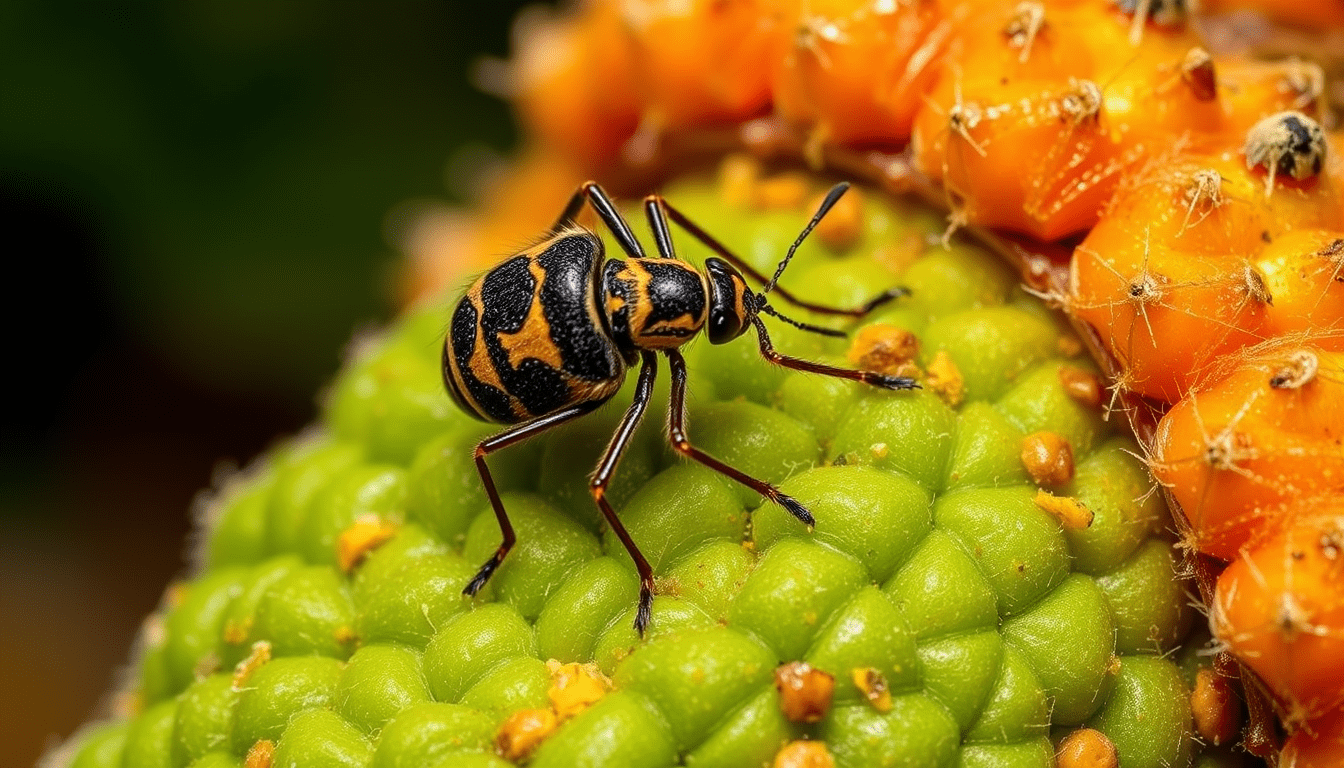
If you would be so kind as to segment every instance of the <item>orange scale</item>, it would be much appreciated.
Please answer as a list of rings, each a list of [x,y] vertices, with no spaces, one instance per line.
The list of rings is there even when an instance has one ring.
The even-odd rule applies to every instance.
[[[1309,347],[1315,365],[1309,375],[1303,374],[1298,344],[1280,341],[1257,350],[1228,375],[1190,395],[1172,407],[1159,424],[1152,449],[1152,469],[1156,478],[1167,488],[1190,525],[1192,542],[1200,551],[1229,561],[1276,529],[1296,500],[1344,492],[1344,354]]]
[[[592,167],[599,167],[615,160],[623,143],[633,135],[639,123],[641,108],[633,77],[634,51],[614,3],[599,2],[586,5],[581,12],[560,18],[524,21],[515,36],[522,42],[513,62],[514,102],[523,123],[549,147]]]
[[[1228,155],[1236,158],[1236,172],[1244,175],[1260,186],[1259,204],[1263,207],[1270,222],[1268,233],[1272,237],[1301,228],[1344,228],[1344,167],[1344,142],[1336,140],[1332,143],[1328,135],[1325,161],[1320,175],[1299,180],[1282,174],[1275,174],[1273,187],[1267,190],[1268,174],[1264,167],[1246,169],[1244,147]]]
[[[1214,153],[1243,144],[1247,131],[1263,117],[1294,108],[1319,118],[1315,96],[1320,69],[1300,62],[1258,62],[1236,59],[1204,58],[1201,67],[1191,63],[1202,50],[1199,39],[1190,34],[1151,34],[1132,58],[1118,62],[1106,62],[1101,65],[1118,67],[1112,75],[1101,75],[1107,117],[1114,130],[1133,141],[1157,145],[1178,143],[1186,153]]]
[[[1068,78],[1094,78],[1101,67],[1097,58],[1106,56],[1100,39],[1112,25],[1109,20],[1099,19],[1097,9],[1086,3],[1047,2],[1034,4],[1040,12],[1037,19],[1022,15],[1023,7],[1034,5],[1013,0],[998,0],[952,10],[945,16],[955,24],[958,34],[946,63],[965,81],[980,84],[989,95],[994,85],[1030,80],[1054,83],[1067,82]]]
[[[1175,250],[1166,243],[1154,241],[1147,247],[1146,258],[1135,271],[1123,272],[1102,253],[1089,249],[1086,243],[1075,251],[1070,311],[1099,329],[1104,342],[1125,368],[1119,384],[1130,391],[1172,403],[1194,388],[1221,357],[1264,340],[1268,306],[1261,281],[1246,263],[1219,256],[1196,255]]]
[[[1282,0],[1201,0],[1200,6],[1202,11],[1210,14],[1223,13],[1239,10],[1253,10],[1273,20],[1314,30],[1320,30],[1344,25],[1344,5],[1335,0],[1293,0],[1289,3]]]
[[[781,28],[782,37],[771,84],[777,113],[787,119],[812,124],[822,139],[844,144],[892,144],[904,142],[909,136],[915,113],[937,75],[937,63],[951,38],[954,26],[929,3],[877,2],[870,0],[815,0],[793,10]]]
[[[1321,117],[1321,90],[1323,86],[1323,74],[1317,65],[1294,59],[1274,61],[1263,61],[1240,58],[1219,59],[1215,64],[1221,120],[1215,131],[1226,141],[1226,146],[1237,146],[1243,142],[1247,131],[1258,121],[1272,114],[1287,110],[1298,110],[1319,121]]]
[[[1344,351],[1344,230],[1303,229],[1285,234],[1266,246],[1255,262],[1273,299],[1266,330],[1271,336],[1302,334],[1324,348]]]
[[[1344,705],[1344,494],[1304,500],[1295,509],[1290,525],[1282,532],[1234,560],[1220,576],[1213,601],[1211,621],[1216,637],[1264,680],[1278,700],[1286,722],[1291,728],[1312,721]],[[1313,740],[1309,738],[1296,742],[1300,750]]]
[[[1279,765],[1294,768],[1337,768],[1344,763],[1344,707],[1303,725],[1286,742],[1279,758]]]
[[[1259,234],[1274,227],[1263,199],[1263,186],[1250,176],[1239,159],[1168,153],[1150,160],[1142,169],[1126,179],[1099,222],[1084,241],[1083,246],[1135,271],[1141,267],[1149,242],[1161,242],[1186,254],[1250,258],[1264,246]]]
[[[1327,179],[1327,183],[1335,190],[1344,190],[1344,131],[1336,131],[1326,134],[1328,150],[1323,176]],[[1344,220],[1344,195],[1336,195],[1336,212],[1340,218]]]
[[[1130,43],[1128,20],[1103,2],[1045,4],[1040,25],[1029,39],[1008,34],[1017,4],[998,5],[998,17],[964,29],[947,56],[939,82],[918,114],[913,133],[916,164],[927,176],[945,183],[970,223],[1008,228],[1051,241],[1092,227],[1123,175],[1137,169],[1146,158],[1168,151],[1175,139],[1168,124],[1189,121],[1192,110],[1202,110],[1216,123],[1219,108],[1216,102],[1198,103],[1180,77],[1177,64],[1199,39],[1186,29],[1148,29],[1137,45]]]
[[[1111,139],[1104,115],[1077,119],[1068,115],[1068,102],[1080,96],[1073,84],[1028,82],[993,83],[991,98],[980,98],[981,91],[964,82],[959,89],[945,76],[933,96],[934,104],[923,107],[917,117],[913,137],[917,166],[928,175],[943,182],[957,213],[969,223],[1006,228],[1046,240],[1056,240],[1093,226],[1124,171],[1142,157],[1141,147],[1124,147]]]
[[[624,26],[631,36],[636,54],[634,69],[650,126],[666,130],[745,120],[762,114],[769,108],[772,59],[777,50],[781,26],[795,0],[620,0],[601,0],[619,7]]]

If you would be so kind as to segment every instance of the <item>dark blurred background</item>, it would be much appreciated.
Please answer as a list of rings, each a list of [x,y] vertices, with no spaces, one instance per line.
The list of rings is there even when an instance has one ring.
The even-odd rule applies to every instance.
[[[0,249],[7,253],[3,297],[6,395],[0,451],[0,765],[27,765],[94,712],[126,659],[140,618],[154,607],[167,580],[183,572],[190,504],[220,461],[246,462],[278,435],[297,431],[316,414],[315,393],[333,374],[352,330],[390,317],[395,252],[382,233],[386,214],[408,198],[454,199],[444,177],[455,158],[479,145],[506,152],[515,138],[507,105],[470,87],[467,72],[479,55],[506,55],[509,21],[523,3],[518,0],[342,2],[251,0],[178,0],[117,4],[55,0],[12,0],[0,6]]]

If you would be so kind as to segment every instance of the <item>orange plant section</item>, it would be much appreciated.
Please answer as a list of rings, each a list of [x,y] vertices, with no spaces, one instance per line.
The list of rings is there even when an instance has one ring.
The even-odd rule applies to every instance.
[[[1092,225],[1124,167],[1123,150],[1102,110],[1102,91],[1093,78],[1100,66],[1095,38],[1073,24],[1080,14],[1097,10],[1092,6],[1038,5],[1039,15],[1024,18],[1012,2],[986,4],[962,30],[941,67],[940,78],[917,113],[912,139],[916,164],[929,177],[943,183],[958,214],[968,223],[1009,228],[1050,241]],[[1119,29],[1107,11],[1100,23]]]
[[[672,130],[696,125],[741,121],[767,111],[770,104],[770,58],[774,48],[776,31],[783,18],[785,3],[778,0],[601,0],[597,4],[617,5],[636,49],[635,72],[647,118],[660,130]],[[605,80],[605,74],[595,73],[599,80]]]
[[[1300,729],[1289,738],[1280,756],[1280,765],[1295,768],[1337,768],[1344,753],[1344,708],[1340,708],[1314,722],[1310,729]]]
[[[593,167],[615,159],[624,143],[638,128],[642,107],[636,94],[633,72],[635,50],[615,3],[597,2],[587,6],[584,13],[545,19],[523,17],[516,34],[527,42],[517,50],[513,63],[514,103],[523,122],[529,126],[535,136],[561,157],[570,157]]]
[[[966,222],[1015,230],[1048,241],[1092,227],[1123,177],[1177,147],[1187,151],[1218,151],[1241,142],[1246,130],[1262,117],[1287,109],[1303,109],[1315,115],[1320,69],[1298,62],[1271,64],[1234,60],[1215,61],[1201,46],[1201,38],[1184,24],[1143,27],[1138,37],[1131,20],[1105,3],[1003,3],[989,7],[957,37],[942,65],[942,76],[916,117],[912,140],[917,164],[926,175],[943,182]],[[1037,16],[1023,17],[1024,7],[1035,7]]]
[[[1126,183],[1100,221],[1074,252],[1069,301],[1071,313],[1103,331],[1103,342],[1124,368],[1120,386],[1165,402],[1175,402],[1195,387],[1215,363],[1238,350],[1284,333],[1344,330],[1344,285],[1335,279],[1344,260],[1331,255],[1344,224],[1337,188],[1329,179],[1278,179],[1273,194],[1266,198],[1261,172],[1248,171],[1242,158],[1177,156],[1154,162],[1153,168]]]
[[[1335,0],[1201,0],[1201,7],[1208,12],[1216,13],[1240,10],[1251,10],[1256,11],[1273,20],[1314,30],[1322,30],[1327,28],[1344,26],[1344,5]]]
[[[1160,423],[1153,448],[1153,472],[1168,489],[1190,524],[1191,543],[1200,551],[1227,560],[1235,560],[1243,550],[1256,552],[1263,539],[1279,530],[1298,500],[1344,492],[1344,353],[1280,342],[1248,359],[1216,384],[1193,393],[1173,406]]]
[[[1336,351],[1344,351],[1344,230],[1302,229],[1278,237],[1262,251],[1254,262],[1275,302],[1268,312],[1267,333],[1271,336],[1304,335],[1323,347]]]
[[[1295,506],[1295,524],[1228,566],[1219,579],[1212,619],[1217,634],[1239,658],[1256,671],[1283,704],[1290,726],[1318,720],[1334,709],[1336,721],[1344,698],[1344,596],[1338,587],[1344,579],[1344,494],[1324,499],[1301,498]],[[1339,722],[1319,723],[1338,738]],[[1340,744],[1336,741],[1333,750],[1321,749],[1322,755],[1331,750],[1338,760]],[[1300,749],[1315,739],[1299,739]],[[1302,731],[1316,731],[1317,723]]]
[[[776,112],[787,120],[812,126],[814,140],[861,145],[903,143],[909,136],[916,109],[937,75],[936,65],[952,36],[953,26],[932,3],[911,3],[892,0],[815,0],[805,3],[793,3],[781,31],[771,88]]]

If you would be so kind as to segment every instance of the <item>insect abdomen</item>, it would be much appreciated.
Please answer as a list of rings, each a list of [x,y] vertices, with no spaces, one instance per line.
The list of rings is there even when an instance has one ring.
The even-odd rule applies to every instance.
[[[624,364],[612,340],[606,335],[596,303],[597,269],[602,260],[601,243],[587,233],[568,232],[556,235],[529,252],[510,258],[479,278],[468,290],[455,309],[444,353],[444,378],[452,398],[470,414],[488,421],[513,423],[544,415],[570,405],[603,401],[616,392],[624,376]]]

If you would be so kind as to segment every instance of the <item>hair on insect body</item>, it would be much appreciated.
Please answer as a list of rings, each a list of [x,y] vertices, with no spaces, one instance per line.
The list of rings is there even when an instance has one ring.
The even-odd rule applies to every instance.
[[[912,378],[834,367],[777,353],[761,317],[766,314],[808,332],[843,337],[845,333],[788,318],[768,303],[771,293],[798,307],[820,314],[860,317],[908,291],[894,287],[855,309],[833,308],[801,300],[777,284],[797,249],[848,188],[845,182],[833,187],[768,280],[658,195],[647,196],[643,207],[657,247],[657,258],[649,258],[612,201],[596,182],[580,185],[552,228],[537,244],[509,258],[476,279],[454,308],[443,350],[443,376],[448,393],[459,407],[480,420],[513,425],[478,444],[473,457],[502,532],[502,543],[462,591],[474,596],[486,583],[515,543],[515,534],[487,465],[486,456],[589,413],[616,394],[629,368],[640,365],[633,400],[592,474],[588,489],[605,520],[632,557],[642,582],[634,627],[642,636],[649,622],[653,589],[653,570],[607,501],[606,491],[625,448],[641,422],[652,395],[659,353],[666,357],[672,379],[667,433],[674,450],[748,487],[811,527],[815,519],[800,502],[697,449],[686,431],[687,366],[678,348],[702,331],[713,344],[727,343],[754,328],[762,356],[771,363],[797,370],[848,379],[895,391],[918,387]],[[675,257],[669,220],[718,255],[706,259],[703,271]],[[599,235],[575,222],[585,203],[594,209],[627,258],[606,258]],[[764,285],[758,292],[747,286],[746,277]]]

